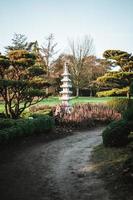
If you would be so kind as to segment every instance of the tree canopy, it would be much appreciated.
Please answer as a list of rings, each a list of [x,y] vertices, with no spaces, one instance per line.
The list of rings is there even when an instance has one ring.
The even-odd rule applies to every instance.
[[[108,50],[104,52],[103,56],[104,56],[106,60],[110,62],[111,67],[114,67],[119,66],[119,70],[115,71],[111,71],[107,73],[103,76],[98,78],[97,80],[97,84],[100,86],[105,87],[111,89],[115,88],[116,89],[123,92],[123,91],[127,92],[128,95],[129,91],[129,87],[132,81],[133,77],[133,58],[132,54],[130,54],[124,51],[118,50]],[[107,93],[104,92],[104,94],[110,94],[111,96],[111,92]],[[114,94],[112,91],[112,95]],[[120,95],[119,91],[118,94]]]
[[[8,55],[4,56],[0,55],[0,93],[2,98],[3,98],[5,105],[5,111],[7,116],[11,118],[18,118],[25,109],[34,104],[35,104],[41,100],[45,97],[45,89],[49,84],[45,81],[44,80],[43,76],[45,72],[44,69],[36,65],[36,55],[33,53],[29,52],[26,50],[11,50],[13,51],[9,51]]]
[[[27,48],[28,45],[27,38],[25,35],[21,34],[14,33],[12,40],[12,45],[10,45],[6,47],[5,47],[7,51],[16,50],[22,50],[23,48],[23,50]]]
[[[127,52],[119,50],[107,50],[103,53],[103,57],[106,58],[106,59],[111,61],[110,63],[112,67],[114,67],[119,66],[122,72],[123,70],[124,72],[126,71],[130,72],[133,71],[133,55]]]

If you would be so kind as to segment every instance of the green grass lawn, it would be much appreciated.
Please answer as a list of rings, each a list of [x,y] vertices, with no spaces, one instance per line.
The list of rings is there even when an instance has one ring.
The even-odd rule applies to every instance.
[[[115,97],[77,97],[79,98],[75,97],[72,97],[72,99],[70,101],[71,104],[80,103],[104,103],[113,99],[113,98],[117,98]],[[53,106],[61,103],[61,100],[60,102],[59,97],[51,97],[47,98],[43,100],[39,103],[37,104],[40,105],[46,105]],[[2,102],[0,102],[0,112],[3,112],[4,110],[4,106]]]
[[[73,97],[70,101],[71,104],[80,103],[89,103],[87,102],[92,103],[104,103],[112,99],[114,97],[100,97],[102,98],[94,97],[80,97],[76,98],[78,97]],[[61,103],[61,100],[60,102],[59,97],[50,97],[46,99],[45,99],[38,104],[50,105],[51,106],[56,105]]]
[[[4,104],[2,103],[0,103],[0,112],[3,112],[4,110]]]

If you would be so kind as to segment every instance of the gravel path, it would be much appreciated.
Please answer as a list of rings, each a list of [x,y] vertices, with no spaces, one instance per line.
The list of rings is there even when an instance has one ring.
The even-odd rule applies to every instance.
[[[101,142],[101,137],[100,135],[103,128],[94,128],[96,129],[81,132],[77,132],[72,135],[65,138],[56,140],[49,142],[39,141],[27,142],[16,145],[11,145],[0,152],[0,199],[3,200],[108,200],[108,194],[104,187],[103,182],[97,178],[97,173],[91,170],[92,164],[90,160],[91,154],[93,147]]]

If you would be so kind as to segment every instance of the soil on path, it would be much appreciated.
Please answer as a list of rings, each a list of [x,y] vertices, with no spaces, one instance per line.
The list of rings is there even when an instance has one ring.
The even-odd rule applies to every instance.
[[[91,152],[94,146],[101,143],[101,132],[103,128],[99,127],[88,131],[76,132],[71,136],[64,138],[52,141],[46,142],[40,140],[27,142],[22,142],[15,145],[10,145],[7,147],[2,149],[0,153],[0,199],[3,200],[107,200],[109,199],[107,191],[105,191],[103,182],[97,178],[97,173],[90,169],[92,165],[91,160]]]

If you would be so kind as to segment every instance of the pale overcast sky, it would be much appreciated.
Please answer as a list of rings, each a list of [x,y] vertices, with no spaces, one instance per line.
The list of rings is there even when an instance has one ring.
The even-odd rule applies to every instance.
[[[96,56],[101,56],[105,50],[110,49],[119,49],[124,50],[129,52],[133,52],[133,0],[0,0],[0,23],[1,27],[0,32],[0,51],[3,51],[4,46],[10,45],[13,33],[19,33],[24,34],[28,37],[29,41],[38,40],[40,44],[43,43],[45,37],[50,33],[54,33],[57,42],[59,47],[62,51],[66,49],[68,45],[67,38],[74,38],[90,34],[94,40],[96,51]]]

